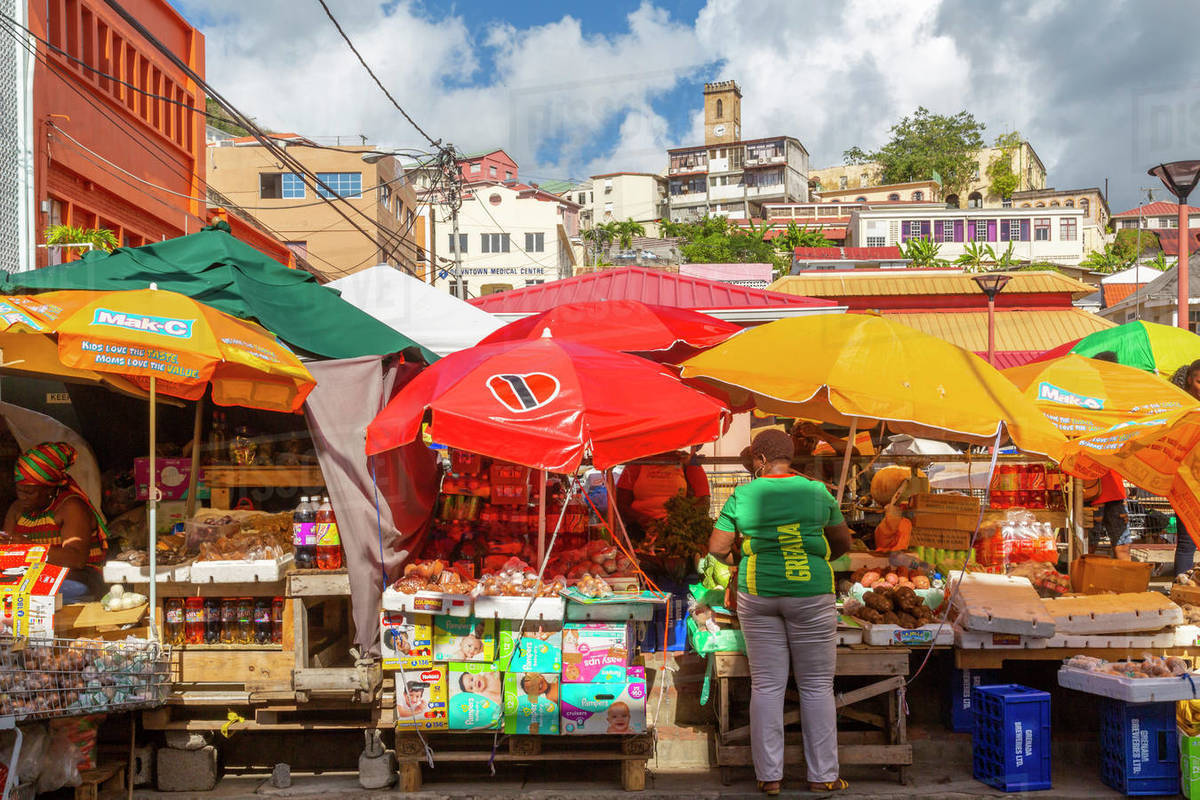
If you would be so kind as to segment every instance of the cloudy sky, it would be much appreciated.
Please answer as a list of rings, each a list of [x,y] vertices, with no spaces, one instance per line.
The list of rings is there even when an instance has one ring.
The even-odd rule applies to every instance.
[[[518,160],[523,180],[576,179],[607,170],[662,170],[666,148],[702,142],[701,89],[705,81],[735,78],[742,87],[744,136],[793,135],[806,144],[815,167],[840,163],[842,151],[855,144],[870,148],[885,141],[891,124],[920,105],[945,114],[967,109],[986,124],[986,139],[1015,128],[1033,143],[1058,189],[1108,185],[1114,213],[1132,206],[1156,183],[1144,170],[1163,159],[1200,158],[1200,19],[1193,0],[850,0],[683,0],[533,1],[327,0],[342,25],[394,95],[424,129],[466,151],[502,146]],[[313,0],[175,0],[183,13],[206,33],[208,80],[242,110],[270,128],[321,137],[367,135],[372,142],[395,147],[421,147],[422,141],[374,86]]]

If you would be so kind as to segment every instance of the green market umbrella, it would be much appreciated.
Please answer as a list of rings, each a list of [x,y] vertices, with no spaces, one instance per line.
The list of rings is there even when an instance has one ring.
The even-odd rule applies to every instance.
[[[1134,321],[1092,333],[1076,341],[1066,343],[1042,354],[1036,361],[1044,361],[1071,353],[1089,357],[1108,351],[1115,353],[1118,363],[1161,375],[1168,379],[1181,366],[1200,358],[1200,336],[1182,328],[1143,321]]]
[[[231,235],[227,223],[219,222],[196,233],[134,248],[120,248],[111,253],[89,252],[77,261],[6,276],[4,291],[15,293],[54,290],[127,290],[156,284],[159,289],[180,293],[233,316],[257,322],[294,348],[318,357],[333,359],[392,354],[416,346],[429,364],[438,358],[433,352],[342,299],[337,291],[324,287],[308,272],[286,267]]]

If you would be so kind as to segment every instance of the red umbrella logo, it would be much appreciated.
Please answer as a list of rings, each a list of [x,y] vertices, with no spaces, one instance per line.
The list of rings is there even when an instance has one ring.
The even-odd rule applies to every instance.
[[[486,384],[494,397],[503,405],[510,410],[517,413],[531,411],[549,404],[559,395],[560,387],[558,379],[551,375],[541,372],[522,374],[500,374],[489,377]]]

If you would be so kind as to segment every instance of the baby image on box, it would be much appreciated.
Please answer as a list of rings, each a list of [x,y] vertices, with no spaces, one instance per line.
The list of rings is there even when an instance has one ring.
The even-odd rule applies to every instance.
[[[383,669],[422,669],[432,666],[432,631],[431,616],[422,614],[408,614],[399,612],[381,611],[380,650]]]
[[[396,727],[400,729],[444,729],[448,727],[447,702],[447,676],[445,667],[440,666],[435,668],[405,673],[406,680],[397,680],[396,703]]]
[[[559,675],[534,672],[513,672],[505,675],[504,684],[504,732],[514,734],[555,735],[559,733]]]
[[[498,658],[503,672],[531,672],[559,674],[562,670],[562,631],[563,625],[561,621],[528,621],[521,630],[521,622],[513,620],[502,623],[499,635]]]
[[[480,620],[474,617],[455,617],[438,615],[434,617],[433,644],[434,660],[450,662],[492,662],[496,656],[496,620]]]
[[[644,671],[641,667],[631,667],[626,669],[623,683],[608,682],[584,684],[580,683],[564,683],[561,688],[561,733],[575,735],[630,734],[643,733],[646,729],[646,704],[647,690]]]
[[[503,711],[503,693],[502,676],[496,663],[451,663],[449,667],[449,727],[453,730],[484,730],[500,727]]]

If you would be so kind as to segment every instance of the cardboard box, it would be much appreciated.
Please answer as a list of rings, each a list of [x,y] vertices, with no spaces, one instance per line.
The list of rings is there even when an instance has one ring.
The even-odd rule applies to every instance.
[[[382,668],[387,670],[402,669],[406,671],[431,669],[434,665],[432,646],[432,619],[429,615],[398,612],[382,611],[380,615],[380,651]]]
[[[556,735],[560,732],[559,717],[560,713],[559,698],[560,687],[558,674],[530,672],[507,672],[504,676],[504,706],[503,729],[507,734]]]
[[[619,623],[570,622],[563,625],[562,670],[563,683],[624,682],[626,675],[625,669],[628,664],[631,638],[628,623]]]
[[[474,617],[459,617],[440,615],[434,615],[433,620],[433,659],[438,662],[470,662],[489,663],[496,660],[496,623],[494,619],[487,620]]]
[[[68,572],[65,568],[44,563],[49,547],[42,545],[13,544],[0,547],[0,629],[18,636],[48,638],[54,636],[54,614],[58,604],[58,592]]]
[[[162,494],[161,500],[177,500],[186,498],[192,463],[190,458],[158,458],[155,465],[156,471],[156,484]],[[134,473],[137,500],[148,500],[150,483],[149,468],[149,459],[145,457],[134,458]],[[200,469],[197,490],[197,497],[208,497],[208,486],[202,486],[205,476],[203,468]]]
[[[1192,736],[1182,729],[1177,729],[1180,752],[1181,790],[1184,796],[1189,800],[1200,799],[1200,736]]]
[[[564,683],[561,687],[561,728],[564,735],[630,734],[641,733],[646,730],[646,703],[647,689],[643,667],[627,667],[621,682],[574,684]]]
[[[562,637],[563,623],[559,621],[527,621],[519,643],[517,639],[517,630],[521,624],[518,620],[500,622],[498,661],[503,672],[531,672],[560,674],[562,670]]]
[[[438,665],[426,669],[405,671],[402,679],[399,673],[396,677],[396,716],[395,727],[399,730],[444,730],[448,728],[448,684],[447,669],[445,665]]]
[[[503,715],[503,687],[502,674],[497,663],[459,663],[450,663],[448,670],[449,692],[449,707],[448,718],[450,730],[490,730],[500,728]]]
[[[1083,594],[1124,593],[1139,593],[1147,591],[1154,564],[1150,562],[1137,562],[1125,561],[1094,555],[1084,555],[1072,562],[1069,570],[1072,591]]]
[[[172,534],[176,525],[182,526],[187,522],[186,510],[186,501],[165,501],[158,504],[156,519],[156,531],[159,536]],[[147,528],[148,526],[148,508],[147,510]]]

